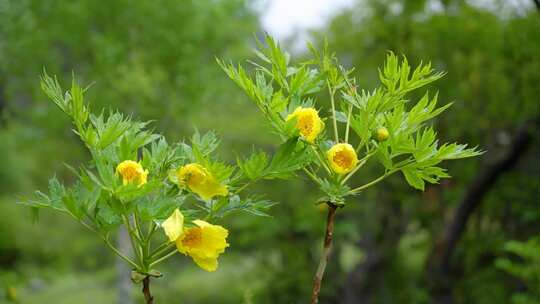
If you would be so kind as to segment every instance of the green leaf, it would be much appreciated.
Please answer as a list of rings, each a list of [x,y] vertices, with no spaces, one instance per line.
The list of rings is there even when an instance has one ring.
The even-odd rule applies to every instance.
[[[140,186],[134,183],[129,183],[126,185],[121,185],[116,189],[114,193],[117,198],[124,202],[129,202],[149,194],[155,191],[161,187],[162,182],[158,180],[149,180],[147,183]]]
[[[350,187],[344,184],[329,181],[325,179],[322,182],[320,187],[321,191],[325,193],[328,196],[319,200],[321,202],[330,202],[335,204],[340,205],[344,204],[344,197],[346,197],[351,189]]]
[[[291,138],[280,146],[278,150],[271,160],[270,164],[266,169],[264,173],[264,177],[269,179],[276,178],[281,178],[285,179],[290,177],[296,171],[302,168],[312,160],[311,155],[307,149],[307,145],[302,142],[298,141],[298,138]]]
[[[419,173],[416,169],[411,167],[408,167],[401,170],[405,177],[405,178],[409,185],[419,190],[424,190],[425,186],[425,184],[421,177]]]
[[[423,191],[425,187],[425,182],[428,182],[432,184],[438,183],[441,178],[447,178],[451,177],[447,174],[445,169],[428,164],[420,163],[415,163],[405,167],[401,170],[410,186]]]
[[[268,217],[269,215],[265,212],[277,203],[267,200],[258,198],[258,197],[247,198],[243,200],[238,196],[236,195],[228,198],[226,197],[219,199],[219,204],[215,205],[215,209],[213,211],[213,215],[217,217],[222,217],[228,214],[236,211],[240,211],[249,213],[254,215]]]
[[[269,162],[268,155],[262,151],[258,151],[260,152],[253,153],[248,159],[244,160],[238,159],[237,162],[238,165],[243,174],[251,180],[256,180],[262,177]]]
[[[147,196],[141,199],[137,203],[137,207],[143,220],[163,220],[169,217],[173,211],[177,208],[181,208],[185,202],[187,196],[181,195],[168,196],[164,193],[160,193],[159,195],[151,196]]]
[[[90,118],[92,124],[97,132],[98,138],[97,146],[96,148],[100,149],[104,149],[116,141],[132,126],[130,120],[119,113],[112,113],[105,119],[102,112],[101,116],[97,116],[91,115]]]
[[[219,145],[219,141],[216,135],[213,131],[210,131],[201,136],[197,130],[191,139],[192,147],[196,148],[199,150],[203,157],[206,157],[216,150]]]
[[[339,111],[335,111],[336,120],[337,120],[338,122],[347,123],[348,119],[347,116],[348,115],[343,112]]]

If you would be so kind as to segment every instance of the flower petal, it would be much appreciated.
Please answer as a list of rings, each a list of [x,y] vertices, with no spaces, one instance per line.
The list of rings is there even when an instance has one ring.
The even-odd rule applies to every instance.
[[[203,258],[193,257],[194,262],[200,267],[204,270],[209,271],[207,272],[212,272],[216,271],[218,266],[218,262],[217,258]]]
[[[163,227],[165,233],[171,242],[173,242],[177,240],[183,232],[184,218],[183,214],[181,213],[179,209],[175,209],[173,213],[162,223],[162,229]]]

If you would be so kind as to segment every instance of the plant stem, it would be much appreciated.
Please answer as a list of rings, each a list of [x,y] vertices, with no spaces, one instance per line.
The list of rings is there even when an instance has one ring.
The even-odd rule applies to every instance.
[[[104,241],[109,248],[118,256],[129,264],[136,269],[140,268],[139,267],[137,264],[123,254],[107,240],[108,239],[103,238]]]
[[[320,155],[320,152],[322,152],[318,146],[316,148],[314,145],[310,145],[313,151],[316,155],[321,164],[321,165],[331,176],[332,172],[328,166],[323,156]]]
[[[322,281],[327,263],[330,255],[333,236],[334,225],[335,217],[337,206],[331,203],[327,203],[328,207],[328,214],[326,226],[326,230],[322,254],[319,263],[314,279],[311,300],[311,304],[317,304],[318,302],[319,293],[321,288]]]
[[[348,143],[349,134],[350,124],[351,117],[352,113],[353,106],[351,105],[349,105],[349,109],[348,114],[346,127],[345,138],[345,142]]]
[[[123,215],[122,217],[127,230],[130,237],[130,241],[133,249],[134,254],[139,260],[141,264],[141,266],[144,266],[144,259],[142,255],[142,251],[135,241],[137,239],[137,235],[132,229],[132,227],[130,223],[130,219],[127,216]]]
[[[376,179],[368,183],[356,188],[351,190],[349,193],[351,194],[355,194],[367,188],[376,184],[381,181],[385,178],[391,174],[392,173],[385,173]]]
[[[339,138],[337,126],[336,112],[335,108],[334,93],[335,93],[333,89],[331,88],[330,83],[327,83],[328,88],[330,97],[332,113],[333,124],[335,140],[337,144],[339,142]]]
[[[255,180],[247,182],[235,191],[236,194],[238,194],[242,191],[247,187],[251,185],[251,184],[256,181]]]
[[[150,260],[151,259],[161,254],[166,251],[175,247],[175,244],[173,243],[165,243],[161,245],[156,249],[156,250],[149,255]]]
[[[150,268],[167,259],[177,253],[177,250],[175,249],[164,256],[156,260],[149,265]]]
[[[357,172],[367,161],[374,153],[370,153],[368,154],[358,162],[358,164],[355,169],[345,176],[345,177],[341,182],[341,184],[343,184]]]
[[[153,296],[151,295],[150,288],[150,276],[148,276],[143,279],[143,287],[142,291],[144,295],[145,300],[147,304],[152,304],[154,303],[153,299],[154,300]]]
[[[306,174],[317,184],[320,185],[321,183],[319,179],[308,169],[305,166],[303,169]]]
[[[112,245],[108,239],[108,237],[106,237],[101,234],[92,227],[86,223],[82,220],[78,219],[78,220],[84,227],[98,235],[113,252],[118,256],[129,264],[135,269],[139,269],[139,265],[138,265],[129,258],[122,253],[122,252]],[[73,217],[77,219],[72,213],[68,211],[68,213],[72,215]]]

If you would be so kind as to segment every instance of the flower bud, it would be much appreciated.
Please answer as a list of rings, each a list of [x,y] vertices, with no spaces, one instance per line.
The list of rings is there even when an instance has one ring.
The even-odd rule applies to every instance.
[[[387,140],[389,138],[389,134],[388,130],[384,127],[381,127],[377,129],[375,133],[375,138],[380,142]]]

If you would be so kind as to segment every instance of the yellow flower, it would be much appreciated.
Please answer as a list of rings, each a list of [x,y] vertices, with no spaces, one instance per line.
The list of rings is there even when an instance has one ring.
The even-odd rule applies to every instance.
[[[147,181],[148,170],[144,170],[140,163],[131,160],[127,160],[122,162],[118,165],[116,169],[116,173],[121,176],[123,180],[123,184],[126,185],[129,183],[134,182],[140,186],[146,183]]]
[[[387,129],[385,127],[381,127],[376,130],[375,138],[376,137],[378,141],[384,141],[389,138],[389,133]]]
[[[298,107],[292,114],[288,115],[287,120],[296,119],[296,127],[300,132],[300,133],[305,140],[311,143],[313,143],[324,127],[324,124],[320,118],[317,111],[313,108],[309,107],[309,108]]]
[[[179,238],[183,232],[184,217],[182,213],[181,213],[179,209],[175,209],[174,211],[161,225],[165,233],[171,242],[175,242]]]
[[[327,153],[327,157],[332,168],[336,173],[340,174],[344,174],[349,172],[354,169],[358,162],[357,156],[355,151],[353,147],[349,144],[345,143],[338,143],[332,147]]]
[[[177,172],[177,178],[178,182],[181,187],[187,185],[191,191],[198,194],[202,199],[207,200],[217,195],[224,196],[228,195],[228,190],[226,186],[219,183],[211,174],[207,169],[200,165],[195,163],[191,163],[180,168]]]
[[[217,225],[213,225],[201,220],[195,220],[196,227],[185,229],[183,234],[176,240],[176,244],[178,251],[191,257],[198,266],[207,271],[211,272],[216,270],[218,266],[218,258],[220,254],[224,252],[229,245],[226,241],[228,234],[227,229]]]

